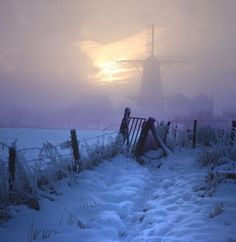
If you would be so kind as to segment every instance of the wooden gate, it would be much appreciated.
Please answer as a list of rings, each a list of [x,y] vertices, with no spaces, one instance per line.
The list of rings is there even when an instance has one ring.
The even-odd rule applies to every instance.
[[[125,147],[126,147],[129,154],[134,154],[137,158],[143,154],[145,141],[150,130],[156,142],[163,151],[165,155],[167,155],[171,153],[167,146],[166,146],[164,142],[160,137],[156,130],[154,123],[155,123],[155,119],[149,117],[147,121],[145,118],[135,117],[130,116],[131,112],[130,108],[126,108],[124,114],[124,116],[121,123],[120,130],[120,134],[122,134],[123,138],[123,143]]]
[[[120,133],[121,133],[123,137],[123,141],[124,145],[127,149],[130,154],[133,153],[134,153],[137,143],[137,139],[139,138],[141,131],[142,128],[146,120],[145,118],[135,117],[130,116],[131,112],[129,108],[126,108],[124,114],[124,116],[121,123],[120,129]]]

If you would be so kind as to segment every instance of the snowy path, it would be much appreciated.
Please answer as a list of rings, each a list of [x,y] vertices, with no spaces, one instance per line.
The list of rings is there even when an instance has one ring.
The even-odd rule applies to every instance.
[[[128,239],[127,241],[145,241],[143,240],[152,241],[183,241],[183,236],[187,241],[207,241],[207,238],[204,240],[205,232],[205,226],[203,218],[207,216],[202,209],[199,203],[199,198],[193,195],[193,186],[203,180],[203,176],[205,175],[204,171],[201,172],[197,171],[194,165],[194,159],[188,156],[187,157],[179,156],[175,156],[167,160],[163,160],[163,164],[159,170],[153,169],[149,169],[152,175],[151,194],[144,205],[142,216],[140,218],[141,223],[138,225],[136,230],[139,231],[133,239],[133,240]],[[187,239],[187,235],[189,233],[189,238]]]
[[[65,181],[58,187],[63,196],[54,196],[54,203],[46,199],[41,199],[42,209],[35,213],[34,231],[55,231],[44,241],[55,242],[84,242],[107,241],[143,241],[147,242],[170,241],[215,241],[231,241],[227,239],[236,239],[236,217],[235,184],[229,184],[220,187],[216,194],[212,197],[202,197],[192,190],[203,181],[206,170],[198,167],[192,154],[186,152],[174,154],[161,160],[163,166],[156,168],[160,161],[155,160],[142,166],[132,160],[120,155],[110,161],[105,161],[94,169],[82,172],[79,176],[78,183],[71,188],[66,185]],[[0,227],[0,242],[25,241],[32,221],[33,211],[22,206],[15,211],[16,217]],[[217,203],[224,202],[224,210],[222,214],[209,219],[209,214]],[[85,229],[81,229],[78,225],[78,219],[85,224]],[[42,236],[38,235],[37,239],[39,242]]]
[[[167,159],[163,159],[161,169],[153,169],[155,161],[149,166],[151,182],[149,180],[149,194],[142,210],[139,211],[139,222],[133,225],[133,231],[127,236],[126,241],[163,241],[220,241],[232,241],[229,239],[236,238],[235,225],[236,227],[236,208],[235,197],[236,187],[229,184],[227,192],[225,186],[219,187],[219,191],[212,198],[206,197],[202,198],[197,192],[194,192],[195,188],[201,184],[207,171],[199,168],[193,156],[188,154],[174,154]],[[224,202],[226,211],[217,217],[209,218],[209,214],[214,210],[215,206]]]

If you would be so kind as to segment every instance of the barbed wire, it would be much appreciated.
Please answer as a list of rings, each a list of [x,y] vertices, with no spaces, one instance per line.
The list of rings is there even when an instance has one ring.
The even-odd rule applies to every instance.
[[[43,157],[39,157],[40,153],[44,149],[45,145],[51,145],[51,147],[56,149],[56,151],[61,158],[72,158],[72,151],[71,140],[68,140],[61,143],[55,145],[48,142],[42,143],[41,147],[37,146],[26,148],[17,149],[17,153],[22,156],[22,155],[25,156],[26,154],[27,153],[31,151],[36,151],[39,153],[37,158],[30,159],[26,159],[27,163],[31,163],[39,161]],[[102,138],[113,135],[119,132],[120,131],[109,132],[105,133],[105,131],[108,129],[104,129],[103,134],[94,136],[87,138],[82,139],[79,143],[87,142],[91,140]],[[62,154],[62,153],[58,151],[58,147],[60,150],[69,149],[70,149],[71,152],[70,153]],[[10,148],[10,146],[4,143],[0,143],[0,147],[1,146],[8,149]]]
[[[119,133],[119,131],[115,131],[111,133],[108,133],[104,134],[91,137],[87,138],[83,138],[82,141],[78,141],[81,142],[88,142],[86,141],[97,139],[101,137],[110,136],[114,134]]]
[[[29,148],[22,148],[17,151],[19,151],[24,152],[37,150],[40,151],[40,148],[38,147],[31,147]]]

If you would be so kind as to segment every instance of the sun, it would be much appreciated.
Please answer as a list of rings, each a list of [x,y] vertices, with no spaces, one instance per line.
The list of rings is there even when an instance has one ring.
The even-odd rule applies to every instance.
[[[100,69],[101,75],[103,75],[106,79],[111,80],[113,79],[114,75],[118,74],[119,72],[119,70],[116,62],[112,61],[108,62],[106,62],[98,64],[98,66]]]
[[[102,61],[97,63],[97,68],[98,66],[99,72],[97,74],[98,80],[103,80],[107,82],[112,82],[116,80],[121,79],[119,77],[124,70],[119,66],[117,62],[113,61]]]

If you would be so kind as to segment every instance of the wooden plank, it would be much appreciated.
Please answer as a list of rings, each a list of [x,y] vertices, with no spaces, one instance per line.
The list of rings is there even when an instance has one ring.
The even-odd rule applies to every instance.
[[[143,156],[144,149],[144,145],[149,131],[151,126],[151,124],[153,121],[154,120],[155,123],[155,120],[153,119],[149,118],[148,120],[143,122],[141,132],[135,149],[135,153],[134,153],[136,157],[137,158],[139,158],[142,154]]]
[[[131,147],[133,144],[133,139],[135,136],[136,129],[138,124],[139,119],[135,119],[135,121],[134,130],[133,130],[130,142]]]
[[[165,144],[158,133],[157,133],[156,129],[154,125],[154,122],[152,122],[151,125],[151,131],[155,140],[157,143],[161,148],[165,156],[169,155],[170,153],[171,155],[171,152],[167,146]]]
[[[139,124],[136,132],[135,139],[134,138],[133,146],[131,152],[133,152],[135,148],[137,139],[138,137],[138,135],[140,131],[143,121],[143,119],[139,119]]]

